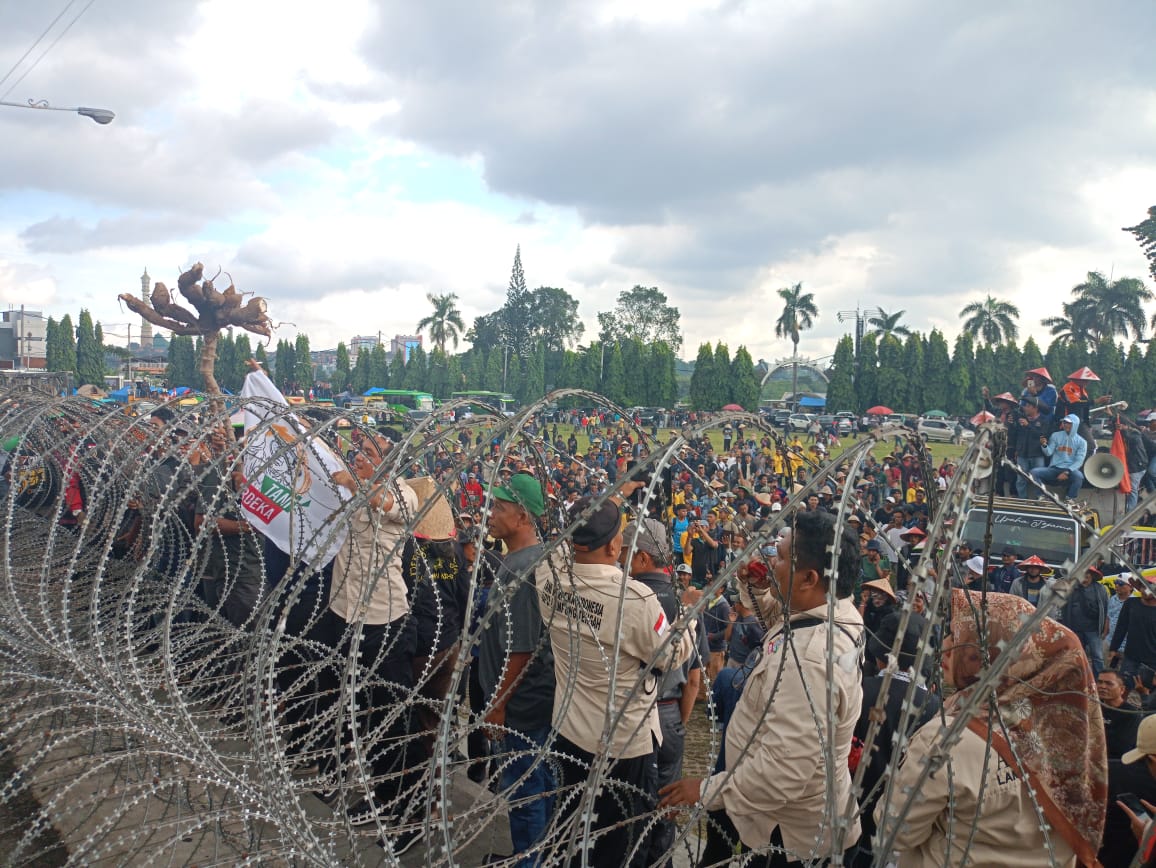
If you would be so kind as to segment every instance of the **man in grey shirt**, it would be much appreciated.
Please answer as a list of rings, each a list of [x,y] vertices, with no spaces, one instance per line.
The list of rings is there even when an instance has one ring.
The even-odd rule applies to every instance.
[[[696,627],[696,652],[689,660],[665,673],[658,682],[657,701],[663,740],[656,752],[657,778],[652,794],[657,800],[657,789],[681,778],[687,724],[700,688],[703,663],[711,657],[706,631],[700,622]],[[630,576],[653,590],[663,608],[669,623],[675,623],[680,616],[681,608],[677,592],[667,571],[672,561],[672,547],[665,526],[655,519],[642,518],[627,526],[622,558]],[[650,833],[645,865],[672,865],[670,851],[678,829],[673,819],[660,819]]]
[[[537,534],[537,519],[546,510],[541,484],[532,476],[518,472],[503,486],[493,486],[489,533],[506,544],[507,552],[489,594],[486,615],[488,622],[479,640],[479,679],[486,698],[485,717],[495,754],[506,754],[509,758],[499,758],[500,785],[513,805],[508,811],[514,854],[525,854],[517,865],[535,865],[541,858],[530,852],[544,834],[552,813],[554,777],[541,750],[551,732],[555,683],[554,663],[548,634],[544,630],[532,573],[544,551]]]

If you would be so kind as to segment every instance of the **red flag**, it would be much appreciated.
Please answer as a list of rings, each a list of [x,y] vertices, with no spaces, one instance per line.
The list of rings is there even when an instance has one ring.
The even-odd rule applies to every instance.
[[[1113,456],[1120,460],[1123,466],[1127,469],[1127,464],[1126,449],[1120,429],[1117,427],[1113,437],[1110,452]],[[1118,487],[1118,491],[1123,494],[1129,494],[1132,489],[1129,473],[1125,472],[1121,481]]]

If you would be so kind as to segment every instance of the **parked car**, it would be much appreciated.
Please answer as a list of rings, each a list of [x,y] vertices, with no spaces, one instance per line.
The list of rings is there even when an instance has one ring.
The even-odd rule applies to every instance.
[[[849,436],[855,428],[856,420],[854,413],[844,411],[835,414],[837,431],[840,436]]]
[[[770,412],[769,419],[774,426],[786,429],[788,426],[788,422],[792,414],[789,410],[781,409],[775,409]]]
[[[950,420],[936,419],[922,419],[916,427],[917,432],[926,440],[940,442],[951,442],[954,437],[956,423]],[[964,428],[960,437],[965,441],[974,440],[975,432]]]
[[[824,414],[819,416],[818,419],[820,426],[824,431],[829,431],[836,423],[836,416]]]
[[[800,413],[794,413],[789,416],[788,423],[788,429],[792,431],[801,432],[806,432],[812,421],[816,418],[814,414]]]

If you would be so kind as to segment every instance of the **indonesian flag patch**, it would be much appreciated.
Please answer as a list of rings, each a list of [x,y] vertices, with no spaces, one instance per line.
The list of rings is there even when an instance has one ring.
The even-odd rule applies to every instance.
[[[667,631],[669,625],[666,617],[665,612],[661,612],[653,627],[655,633],[661,636]]]

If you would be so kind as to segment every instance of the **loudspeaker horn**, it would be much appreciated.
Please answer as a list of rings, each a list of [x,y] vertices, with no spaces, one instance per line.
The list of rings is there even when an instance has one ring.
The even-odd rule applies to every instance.
[[[1102,489],[1107,489],[1117,486],[1125,476],[1125,466],[1120,459],[1108,453],[1096,453],[1085,462],[1084,471],[1086,479],[1092,486]]]
[[[985,451],[977,460],[976,464],[976,468],[973,474],[973,480],[979,480],[985,479],[991,476],[994,470],[994,464],[990,452]]]

